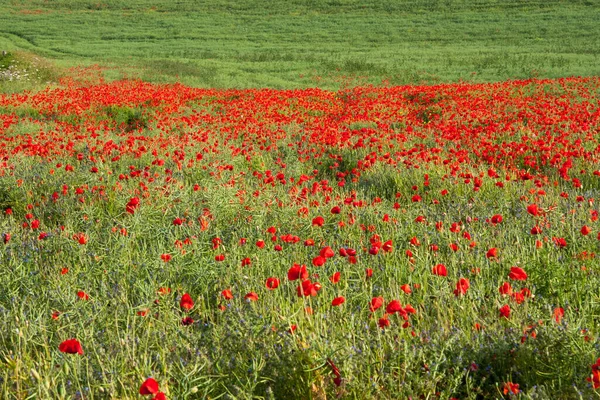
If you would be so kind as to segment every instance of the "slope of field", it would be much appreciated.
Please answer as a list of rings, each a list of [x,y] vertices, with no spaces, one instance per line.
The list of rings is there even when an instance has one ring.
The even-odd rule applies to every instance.
[[[0,50],[24,49],[58,60],[59,64],[69,66],[94,63],[114,66],[106,75],[113,78],[127,75],[157,82],[179,80],[189,85],[209,87],[312,87],[337,88],[350,84],[389,82],[393,84],[466,80],[471,81],[492,81],[517,78],[596,75],[600,73],[600,4],[597,0],[579,1],[507,1],[475,0],[365,1],[354,0],[272,1],[266,3],[259,1],[173,1],[169,2],[105,0],[48,1],[29,0],[0,3]]]
[[[224,398],[481,399],[512,397],[539,399],[594,398],[600,388],[599,267],[600,137],[599,78],[510,81],[492,84],[447,84],[435,86],[361,87],[345,90],[216,90],[130,81],[100,82],[94,68],[44,91],[0,96],[0,397],[4,399],[140,399],[140,393],[168,399]]]

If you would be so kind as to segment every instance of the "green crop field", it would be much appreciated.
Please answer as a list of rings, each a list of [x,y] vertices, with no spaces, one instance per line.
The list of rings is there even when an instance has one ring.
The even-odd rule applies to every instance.
[[[135,77],[156,82],[180,81],[190,85],[208,87],[271,87],[276,88],[313,87],[336,88],[350,85],[387,82],[391,84],[457,81],[496,81],[511,78],[587,76],[600,74],[600,3],[596,0],[581,1],[409,0],[391,1],[368,0],[246,1],[182,1],[160,2],[141,0],[31,0],[27,1],[4,1],[0,6],[0,50],[26,50],[56,61],[58,67],[97,63],[110,68],[104,72],[108,78]]]

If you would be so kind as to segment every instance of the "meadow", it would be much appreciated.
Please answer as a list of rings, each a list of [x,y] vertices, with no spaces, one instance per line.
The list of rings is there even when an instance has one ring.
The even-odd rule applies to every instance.
[[[0,122],[0,391],[1,399],[517,399],[591,399],[600,397],[600,209],[600,7],[598,1],[376,1],[334,0],[249,2],[224,1],[27,0],[0,3]]]
[[[492,84],[461,83],[432,86],[359,87],[343,90],[205,89],[131,81],[102,82],[98,69],[83,69],[54,89],[0,96],[2,175],[0,193],[2,243],[0,293],[0,353],[0,389],[3,398],[141,398],[138,392],[162,398],[461,398],[594,398],[600,383],[598,242],[599,154],[599,78],[509,81]]]

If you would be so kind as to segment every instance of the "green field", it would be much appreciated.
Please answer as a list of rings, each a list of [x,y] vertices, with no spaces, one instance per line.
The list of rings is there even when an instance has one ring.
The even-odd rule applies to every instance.
[[[121,400],[389,399],[436,400],[600,399],[600,0],[577,1],[475,0],[275,0],[271,1],[199,0],[0,0],[0,399]]]
[[[97,64],[109,67],[105,72],[107,78],[136,77],[155,82],[169,82],[177,80],[189,85],[208,87],[270,87],[277,88],[310,87],[337,88],[350,85],[387,82],[394,84],[458,81],[496,81],[514,78],[580,76],[599,75],[600,68],[600,4],[597,0],[579,1],[501,1],[487,0],[407,1],[351,0],[273,1],[266,3],[254,0],[242,2],[215,0],[205,2],[177,1],[159,3],[145,0],[56,0],[4,1],[0,8],[0,50],[25,50],[54,60],[58,67]]]

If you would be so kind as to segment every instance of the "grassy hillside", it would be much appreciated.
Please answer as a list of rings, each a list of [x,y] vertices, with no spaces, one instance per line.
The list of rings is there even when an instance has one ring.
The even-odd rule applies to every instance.
[[[600,1],[502,1],[484,0],[410,1],[346,0],[272,1],[267,4],[255,0],[242,2],[215,0],[203,2],[187,1],[156,2],[143,0],[55,0],[7,1],[0,5],[0,50],[24,50],[56,60],[58,67],[97,63],[111,67],[105,72],[108,78],[134,76],[157,82],[178,80],[190,85],[220,87],[272,87],[281,88],[319,86],[333,88],[356,83],[392,83],[454,81],[460,80],[485,81],[538,76],[598,75],[600,71]]]

